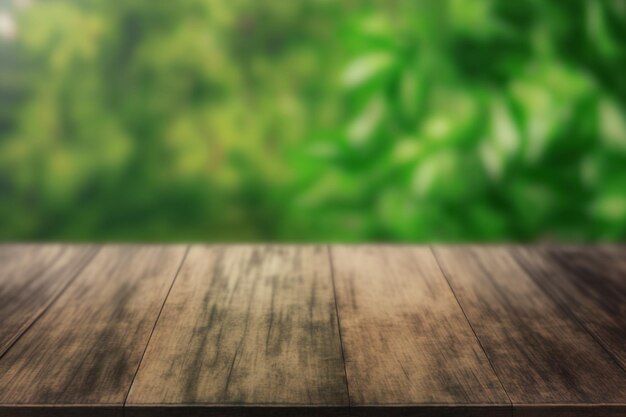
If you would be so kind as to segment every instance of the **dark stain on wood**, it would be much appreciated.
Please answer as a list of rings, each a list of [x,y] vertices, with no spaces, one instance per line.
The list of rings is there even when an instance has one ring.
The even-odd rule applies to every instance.
[[[329,260],[323,247],[302,246],[284,247],[262,246],[198,247],[192,248],[168,299],[129,396],[128,405],[161,403],[168,404],[309,404],[342,405],[348,403],[332,286]]]
[[[435,251],[442,267],[461,305],[466,313],[514,405],[517,414],[523,413],[515,405],[545,405],[556,404],[571,405],[573,410],[577,404],[593,403],[614,405],[618,409],[626,397],[626,379],[623,371],[606,352],[578,323],[569,316],[546,294],[517,262],[510,249],[503,247],[437,247]],[[540,408],[524,408],[536,412]]]
[[[626,246],[443,247],[355,246],[328,247],[288,245],[193,246],[185,259],[185,246],[116,245],[94,246],[60,245],[0,245],[0,417],[94,416],[99,417],[211,416],[224,417],[453,417],[626,417],[626,373],[623,369],[626,341]]]
[[[67,404],[71,405],[94,404],[122,406],[166,293],[182,260],[185,251],[184,247],[132,246],[104,247],[63,293],[57,301],[7,353],[0,361],[0,404]]]
[[[626,247],[620,246],[591,247],[577,246],[543,246],[541,247],[518,247],[513,250],[517,260],[546,292],[566,311],[583,325],[595,338],[604,347],[609,351],[620,364],[626,370]]]

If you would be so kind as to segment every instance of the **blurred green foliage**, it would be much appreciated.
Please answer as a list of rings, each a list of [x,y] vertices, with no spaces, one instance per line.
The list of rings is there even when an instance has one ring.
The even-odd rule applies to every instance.
[[[618,240],[626,236],[626,8],[624,0],[514,1],[490,0],[305,0],[292,2],[281,0],[124,0],[3,1],[0,5],[0,240],[198,240],[387,241]]]

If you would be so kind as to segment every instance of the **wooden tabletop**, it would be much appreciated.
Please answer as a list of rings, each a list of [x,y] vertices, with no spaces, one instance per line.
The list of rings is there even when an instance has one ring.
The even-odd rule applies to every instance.
[[[21,245],[0,244],[0,416],[292,416],[331,417],[335,416],[402,417],[425,416],[626,417],[626,246],[446,246],[166,245]]]

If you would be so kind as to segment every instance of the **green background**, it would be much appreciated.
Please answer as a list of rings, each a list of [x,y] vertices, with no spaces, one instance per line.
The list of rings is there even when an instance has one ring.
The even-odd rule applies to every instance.
[[[622,239],[626,234],[626,3],[622,0],[459,0],[455,1],[207,0],[92,0],[68,1],[2,0],[0,7],[0,240],[130,241],[589,241]]]

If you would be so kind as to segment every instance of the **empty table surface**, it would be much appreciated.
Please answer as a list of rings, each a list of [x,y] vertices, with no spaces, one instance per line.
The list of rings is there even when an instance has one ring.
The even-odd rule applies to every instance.
[[[381,416],[586,416],[626,416],[626,247],[616,245],[588,246],[221,245],[110,245],[0,244],[0,416]]]

